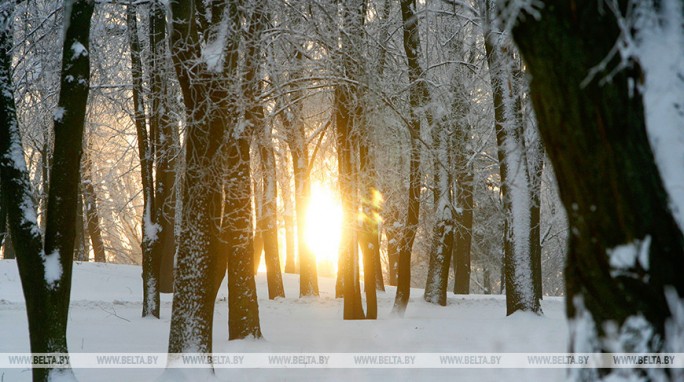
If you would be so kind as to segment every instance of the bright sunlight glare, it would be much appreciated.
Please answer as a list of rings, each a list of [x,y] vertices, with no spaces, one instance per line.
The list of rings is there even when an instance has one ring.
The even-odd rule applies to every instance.
[[[336,193],[330,189],[318,183],[312,183],[311,192],[308,209],[306,217],[306,225],[305,238],[311,250],[317,259],[318,271],[319,275],[324,276],[332,276],[336,274],[337,270],[338,252],[341,236],[342,214],[342,208]]]

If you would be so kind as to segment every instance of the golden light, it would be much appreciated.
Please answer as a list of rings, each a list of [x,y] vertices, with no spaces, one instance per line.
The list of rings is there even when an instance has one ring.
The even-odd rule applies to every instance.
[[[311,192],[308,209],[306,217],[306,226],[305,236],[307,243],[317,260],[318,272],[320,276],[331,276],[335,275],[337,271],[338,253],[340,241],[342,220],[342,208],[336,193],[330,189],[318,183],[312,183]]]

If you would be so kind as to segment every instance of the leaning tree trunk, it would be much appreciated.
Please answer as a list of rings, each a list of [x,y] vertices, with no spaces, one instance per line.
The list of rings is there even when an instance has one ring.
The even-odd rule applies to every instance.
[[[31,353],[68,353],[66,336],[74,247],[77,200],[80,196],[79,189],[83,133],[90,80],[89,47],[89,32],[94,3],[90,1],[74,1],[66,4],[71,12],[65,12],[67,20],[63,41],[59,99],[53,121],[55,135],[53,164],[50,170],[50,178],[44,240],[38,223],[16,115],[13,85],[11,79],[13,25],[13,4],[7,1],[0,6],[0,90],[0,174],[2,186],[3,205],[7,208],[9,227],[13,239],[27,310]],[[74,379],[68,364],[59,368],[33,368],[33,381],[48,381],[63,378]]]
[[[571,324],[570,350],[578,352],[629,352],[656,353],[681,347],[681,339],[666,329],[675,309],[681,309],[680,299],[684,292],[684,279],[680,276],[684,265],[684,239],[669,209],[668,198],[650,147],[646,129],[641,87],[645,75],[636,63],[629,61],[619,70],[614,70],[620,63],[620,55],[610,55],[623,32],[611,11],[600,8],[595,1],[558,2],[545,1],[538,17],[524,16],[512,31],[532,78],[531,96],[547,153],[557,177],[561,199],[566,209],[571,233],[566,268],[566,311]],[[598,380],[609,375],[629,379],[674,380],[674,369],[600,369],[577,369],[573,376],[576,380]],[[616,1],[619,10],[624,11],[632,2]],[[607,66],[595,66],[604,61]]]

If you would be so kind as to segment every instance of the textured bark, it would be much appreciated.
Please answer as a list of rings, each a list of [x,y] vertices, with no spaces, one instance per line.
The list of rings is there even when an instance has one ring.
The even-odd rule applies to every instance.
[[[448,169],[450,165],[448,147],[450,140],[446,126],[438,123],[433,129],[433,137],[434,173],[433,177],[434,199],[434,215],[436,219],[433,229],[432,244],[424,294],[425,301],[443,306],[447,305],[447,295],[449,268],[452,259],[454,232],[454,220],[452,216],[453,202],[452,198],[451,181]]]
[[[495,128],[503,204],[505,217],[503,246],[504,258],[504,278],[506,297],[507,315],[520,311],[541,312],[539,300],[535,295],[532,271],[532,262],[529,244],[530,220],[515,213],[528,207],[518,205],[520,198],[516,199],[513,194],[517,193],[529,201],[529,181],[521,115],[523,110],[519,95],[521,90],[517,70],[512,67],[519,65],[511,52],[513,48],[501,31],[490,30],[493,20],[490,15],[490,4],[484,1],[481,11],[484,16],[484,27],[485,47],[490,72],[495,118]],[[528,238],[522,238],[517,234],[522,230]],[[520,249],[522,244],[526,250]]]
[[[158,259],[159,265],[158,285],[160,293],[173,293],[173,271],[174,257],[176,249],[175,226],[175,215],[176,197],[175,193],[176,171],[176,158],[178,154],[179,140],[178,128],[170,116],[169,98],[177,96],[170,93],[167,78],[171,73],[168,62],[168,54],[166,32],[166,16],[163,3],[154,0],[149,11],[149,40],[151,52],[148,71],[150,84],[149,103],[150,149],[153,153],[155,170],[154,185],[153,221],[157,228],[158,243],[152,247],[153,257]]]
[[[565,275],[566,285],[566,311],[571,323],[570,351],[587,352],[662,352],[669,341],[680,341],[669,337],[664,327],[672,315],[664,293],[668,288],[681,298],[684,293],[684,278],[680,277],[684,264],[684,239],[669,210],[667,195],[653,157],[646,132],[641,88],[629,85],[642,82],[643,74],[635,62],[628,62],[626,67],[613,71],[620,61],[620,55],[610,56],[621,31],[612,12],[600,9],[594,1],[557,2],[545,0],[538,19],[525,15],[512,31],[532,78],[531,96],[546,151],[557,177],[561,199],[566,209],[571,234]],[[633,265],[622,267],[611,264],[611,255],[617,246],[633,245],[648,262],[635,261]],[[657,380],[671,380],[673,370],[639,369],[629,370],[621,369],[622,378]],[[610,369],[583,369],[572,376],[578,380],[597,380],[611,373]],[[621,338],[617,339],[604,328],[612,322]],[[599,68],[595,75],[587,77],[608,56],[607,66]],[[617,1],[617,5],[623,13],[629,1]],[[603,80],[610,72],[610,81]],[[590,330],[578,330],[579,325]]]
[[[80,166],[86,105],[89,91],[90,69],[88,52],[90,23],[94,3],[87,1],[75,1],[69,4],[68,25],[64,35],[58,106],[64,113],[56,114],[54,120],[54,160],[51,168],[44,241],[36,217],[36,210],[32,200],[28,173],[23,156],[18,157],[16,152],[23,154],[17,120],[11,76],[12,18],[13,6],[6,2],[0,8],[0,17],[3,27],[0,31],[0,113],[0,169],[3,203],[7,211],[10,231],[13,239],[27,309],[31,353],[68,353],[66,334],[75,238],[77,200],[79,196]],[[46,381],[68,373],[68,378],[74,378],[68,367],[58,369],[34,368],[33,381]]]
[[[415,0],[401,0],[401,12],[403,24],[403,44],[408,64],[409,94],[409,109],[408,127],[410,138],[409,185],[406,218],[402,228],[398,246],[398,271],[397,290],[393,310],[396,314],[403,316],[409,301],[411,280],[411,253],[418,226],[420,211],[420,194],[422,173],[420,169],[421,157],[420,135],[421,129],[421,116],[417,113],[424,108],[429,101],[429,94],[420,61],[420,40]]]
[[[277,180],[275,156],[271,134],[271,126],[265,122],[263,107],[258,100],[261,88],[261,79],[258,67],[263,60],[260,47],[262,31],[267,27],[267,19],[263,7],[263,3],[257,3],[251,17],[248,32],[245,83],[244,95],[252,106],[245,116],[247,123],[254,128],[254,132],[262,175],[261,186],[261,213],[257,215],[257,230],[262,237],[265,263],[266,264],[269,299],[274,299],[278,297],[285,297],[281,271],[278,244],[277,219]]]
[[[143,97],[143,83],[141,57],[141,47],[138,36],[136,16],[134,6],[129,6],[127,12],[127,21],[128,25],[133,87],[132,91],[134,110],[134,120],[136,128],[143,192],[142,243],[142,272],[143,292],[142,317],[152,316],[159,318],[159,306],[160,302],[159,287],[160,252],[154,250],[159,244],[155,219],[155,198],[153,174],[153,150],[147,130],[145,116],[145,109]]]
[[[229,339],[260,338],[261,334],[255,282],[253,271],[253,252],[251,236],[251,190],[249,178],[250,154],[249,137],[242,137],[227,147],[227,195],[225,199],[223,233],[224,241],[228,243],[228,267]]]

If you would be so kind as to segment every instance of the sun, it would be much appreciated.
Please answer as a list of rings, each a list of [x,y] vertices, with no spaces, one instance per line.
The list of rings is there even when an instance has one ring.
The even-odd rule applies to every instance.
[[[337,271],[338,253],[341,235],[342,219],[342,208],[337,194],[329,188],[317,183],[313,183],[311,189],[309,204],[306,217],[305,238],[307,243],[317,260],[318,272],[321,276],[334,276]]]

